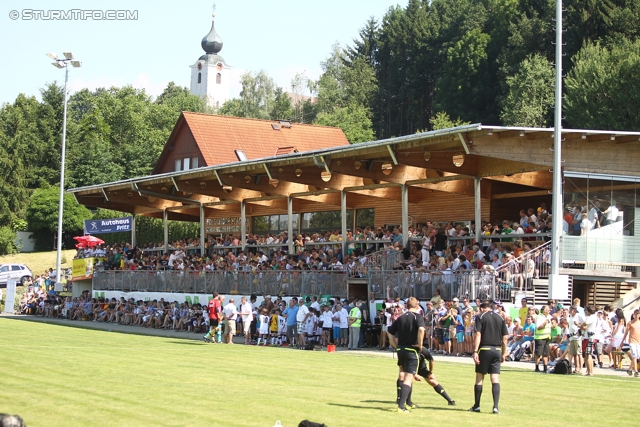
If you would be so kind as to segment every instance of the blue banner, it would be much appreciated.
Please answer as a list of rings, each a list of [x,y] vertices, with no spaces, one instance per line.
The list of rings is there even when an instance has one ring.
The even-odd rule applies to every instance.
[[[130,215],[129,217],[110,219],[84,220],[84,234],[98,234],[122,232],[131,232],[132,218]]]

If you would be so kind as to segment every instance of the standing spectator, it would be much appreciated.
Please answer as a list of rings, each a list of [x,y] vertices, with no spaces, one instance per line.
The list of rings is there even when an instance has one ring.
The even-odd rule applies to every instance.
[[[522,298],[521,303],[521,307],[518,312],[518,316],[520,319],[521,325],[524,325],[527,317],[529,313],[529,308],[527,305],[527,300],[526,298]]]
[[[297,325],[298,339],[298,347],[303,349],[305,345],[305,337],[304,335],[305,331],[305,327],[307,320],[310,315],[309,309],[304,303],[304,301],[301,297],[298,302],[299,302],[299,306],[298,310],[296,314]]]
[[[549,314],[549,306],[544,304],[541,308],[541,312],[536,316],[535,323],[535,372],[540,372],[539,365],[540,358],[542,359],[543,365],[542,373],[547,373],[548,358],[550,353],[551,329],[551,317]]]
[[[356,297],[353,302],[354,307],[350,309],[348,322],[349,326],[349,339],[348,348],[351,350],[357,350],[360,348],[358,346],[360,338],[360,334],[362,319],[362,313],[360,310],[360,304]]]
[[[585,320],[586,328],[586,336],[583,340],[583,351],[587,372],[586,376],[593,376],[594,365],[593,356],[596,352],[595,347],[595,339],[598,323],[598,318],[596,312],[596,308],[593,304],[586,307],[587,315]]]
[[[613,327],[612,336],[612,343],[611,341],[613,359],[610,367],[615,368],[622,364],[622,357],[614,352],[620,351],[623,343],[623,338],[626,332],[627,323],[622,309],[617,309],[614,316],[612,318]]]
[[[475,404],[468,410],[471,412],[480,412],[480,403],[483,386],[483,381],[486,374],[490,374],[490,379],[492,384],[493,414],[499,414],[500,383],[499,379],[500,369],[500,364],[505,362],[507,338],[508,333],[505,321],[502,317],[492,312],[490,303],[486,302],[481,304],[480,310],[481,314],[476,317],[476,332],[475,336],[473,358],[476,365],[476,379],[474,389]]]
[[[296,325],[297,327],[297,315],[299,308],[297,305],[297,298],[293,297],[289,302],[289,304],[282,314],[283,314],[286,319],[287,333],[287,340],[289,344],[289,348],[294,346],[294,339],[297,332]]]
[[[635,377],[640,377],[640,374],[637,369],[637,365],[640,358],[640,310],[636,309],[631,316],[631,320],[627,325],[627,329],[623,339],[624,343],[628,337],[630,348],[630,355],[631,366],[627,373],[632,376],[632,370]]]
[[[581,341],[582,329],[585,322],[584,316],[579,313],[576,305],[572,305],[570,309],[569,327],[570,341],[569,353],[575,364],[574,373],[580,374],[582,367],[582,345]]]
[[[242,317],[243,326],[243,330],[245,338],[245,345],[249,345],[251,340],[251,325],[253,320],[253,316],[252,312],[253,310],[252,305],[248,302],[246,297],[242,297],[241,300],[240,313]]]
[[[233,337],[236,332],[236,323],[238,314],[237,309],[234,303],[234,299],[231,298],[228,304],[224,306],[223,311],[225,328],[224,329],[223,343],[224,342],[228,344],[233,344]]]

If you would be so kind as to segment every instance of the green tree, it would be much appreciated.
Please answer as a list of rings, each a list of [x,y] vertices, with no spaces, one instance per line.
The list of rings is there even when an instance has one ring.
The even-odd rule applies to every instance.
[[[242,88],[239,99],[235,99],[228,101],[220,107],[218,113],[222,115],[230,115],[238,117],[242,117],[262,119],[269,119],[272,110],[275,102],[276,86],[273,80],[264,70],[261,70],[254,74],[250,72],[243,74],[240,79]]]
[[[370,141],[374,140],[375,136],[372,127],[371,120],[369,119],[368,112],[364,106],[356,104],[349,104],[348,106],[337,108],[330,112],[320,114],[315,121],[314,124],[326,126],[332,126],[341,128],[350,143],[356,143]]]
[[[15,245],[16,234],[11,228],[3,225],[0,229],[0,256],[5,255],[19,253],[19,248]]]
[[[459,117],[453,121],[450,117],[446,112],[442,111],[435,114],[436,115],[430,119],[430,123],[433,130],[446,129],[471,124],[469,122],[462,121]]]
[[[640,130],[640,39],[633,42],[624,39],[607,47],[597,44],[587,44],[574,56],[574,66],[565,80],[566,88],[565,110],[567,123],[573,128],[628,130]]]
[[[516,74],[506,79],[506,84],[509,89],[508,93],[503,102],[501,117],[504,125],[511,126],[540,127],[549,127],[552,122],[552,108],[554,104],[554,89],[555,71],[553,65],[540,54],[536,54],[523,60]]]
[[[488,34],[483,33],[481,29],[477,28],[469,32],[453,46],[447,49],[447,57],[442,76],[437,80],[436,93],[437,109],[445,110],[464,119],[485,123],[494,121],[491,112],[490,104],[493,100],[486,91],[490,87],[487,83],[488,61],[487,49],[490,39]]]
[[[271,120],[291,120],[294,115],[290,96],[281,89],[283,88],[277,87],[275,91],[275,95],[274,99],[273,106],[269,114]]]
[[[59,196],[59,188],[53,187],[36,189],[31,196],[26,211],[26,218],[29,225],[29,229],[33,234],[36,239],[36,250],[50,250],[54,245],[54,239],[57,232],[58,220]],[[83,227],[83,220],[91,218],[91,213],[86,207],[79,205],[72,194],[65,194],[63,201],[63,220],[62,225],[65,236],[64,239],[67,245],[70,243],[74,233],[82,233]]]

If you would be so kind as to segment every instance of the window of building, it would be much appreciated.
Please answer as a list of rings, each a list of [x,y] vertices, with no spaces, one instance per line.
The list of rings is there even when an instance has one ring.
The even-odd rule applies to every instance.
[[[183,159],[183,170],[189,170],[190,168],[190,157],[189,159],[188,157]]]
[[[217,73],[216,78],[216,84],[221,84],[221,73]]]
[[[175,159],[175,171],[180,171],[181,169],[182,164],[182,160],[181,159],[177,159],[176,161]]]
[[[197,82],[199,85],[201,82],[201,73],[198,73],[198,77]]]
[[[192,157],[191,160],[191,167],[194,169],[198,168],[198,165],[199,161],[198,157]]]

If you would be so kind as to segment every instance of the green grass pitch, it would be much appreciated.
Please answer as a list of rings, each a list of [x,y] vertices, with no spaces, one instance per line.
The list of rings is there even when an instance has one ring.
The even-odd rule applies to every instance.
[[[194,341],[102,332],[6,319],[0,319],[0,412],[22,415],[28,426],[249,426],[271,427],[280,419],[284,427],[295,427],[303,419],[326,423],[329,427],[348,426],[434,425],[514,426],[562,424],[580,426],[598,425],[637,426],[640,412],[637,407],[640,379],[600,376],[590,378],[574,376],[544,375],[518,370],[502,370],[501,415],[491,415],[491,386],[485,386],[480,415],[466,412],[473,402],[473,369],[471,365],[436,362],[435,375],[459,406],[451,407],[425,383],[414,384],[413,399],[420,407],[409,414],[395,414],[395,360],[366,352],[334,353],[303,351],[280,348],[213,345]]]

